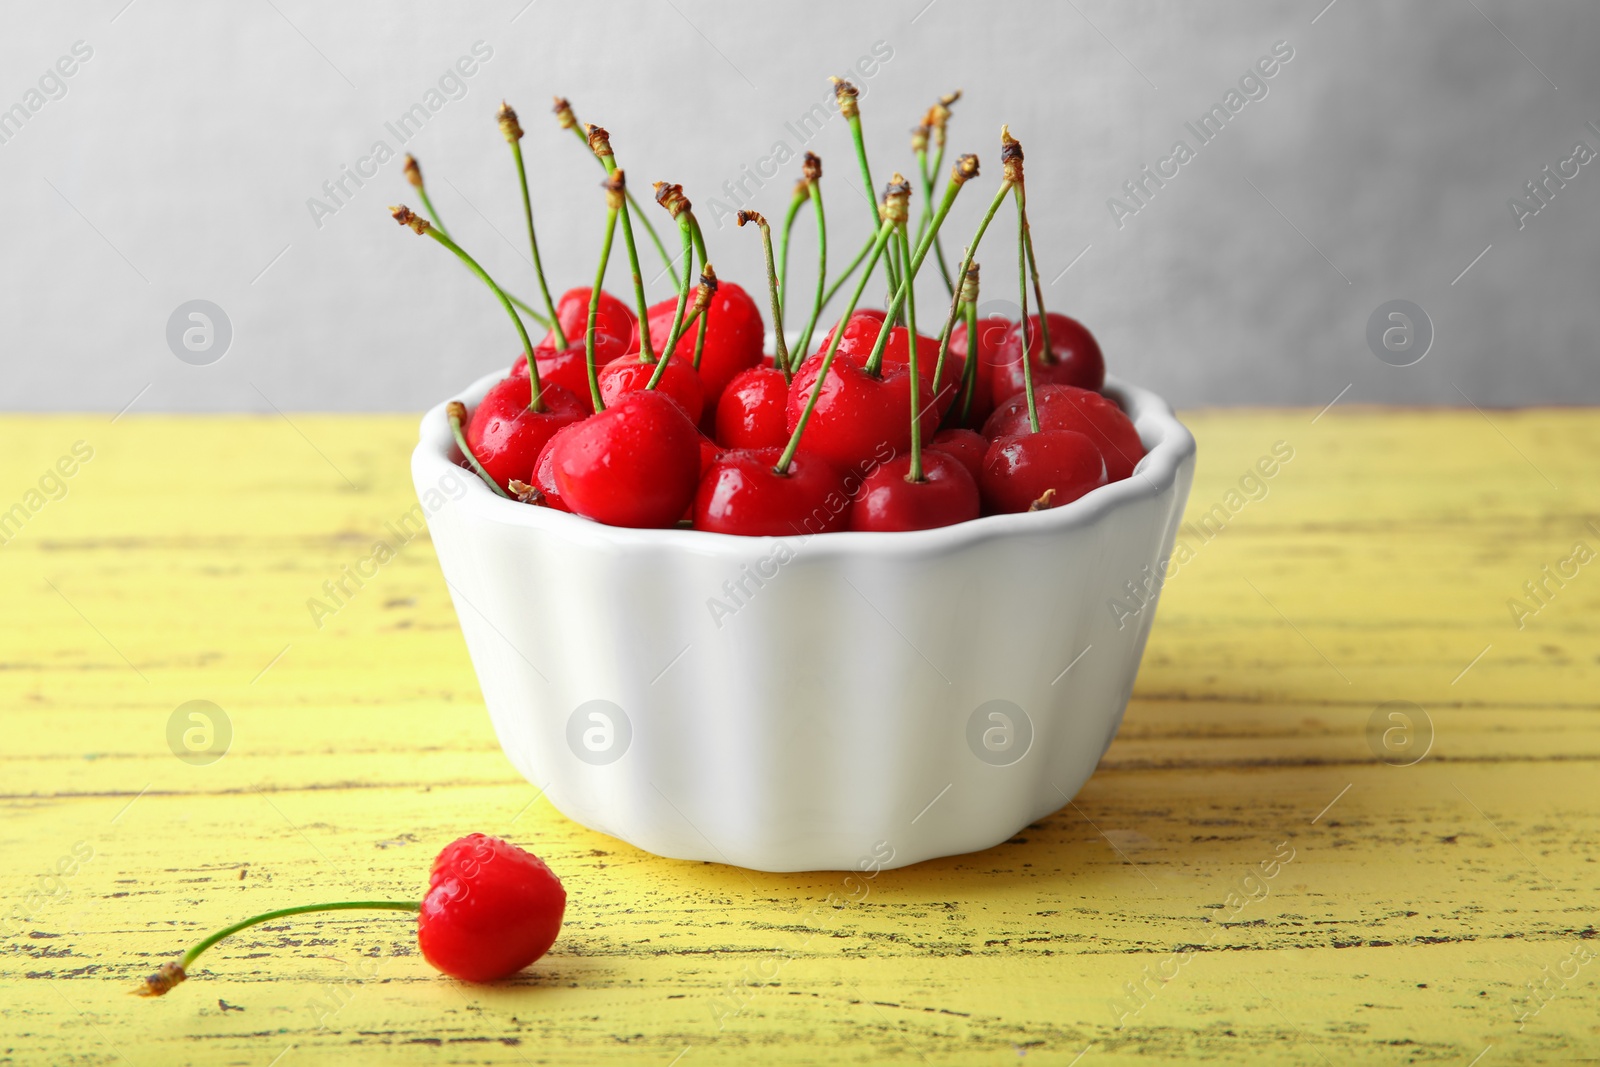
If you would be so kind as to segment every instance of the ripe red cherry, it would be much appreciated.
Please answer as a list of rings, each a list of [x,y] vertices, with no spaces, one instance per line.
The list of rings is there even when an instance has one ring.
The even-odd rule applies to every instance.
[[[515,974],[547,953],[561,929],[567,895],[559,878],[538,857],[500,839],[475,833],[446,846],[434,861],[429,889],[422,901],[418,919],[418,945],[424,957],[440,971],[468,982],[489,982]]]
[[[602,290],[596,317],[596,363],[601,366],[637,349],[637,321],[635,315],[621,300]],[[557,303],[557,318],[567,339],[569,348],[576,349],[583,359],[592,287],[579,287],[564,292]],[[536,346],[536,356],[541,352],[553,352],[559,350],[553,329]]]
[[[922,452],[924,481],[909,482],[910,456],[896,456],[881,465],[868,475],[851,510],[850,529],[857,531],[910,531],[946,526],[976,518],[980,515],[980,499],[977,483],[961,461],[940,451],[929,449]]]
[[[575,422],[562,427],[547,441],[541,450],[534,466],[531,484],[540,491],[542,504],[558,511],[567,512],[571,510],[561,499],[555,484],[553,458],[555,445],[579,426],[582,422]]]
[[[992,376],[999,361],[1000,346],[1010,331],[1015,330],[1015,323],[998,314],[978,319],[976,351],[979,362],[973,382],[973,399],[965,425],[974,428],[981,427],[994,407]],[[957,321],[951,332],[949,351],[966,359],[972,358],[974,346],[969,343],[965,321]],[[960,388],[964,388],[964,381],[958,389],[956,403],[958,408],[961,396]]]
[[[670,359],[654,391],[675,401],[693,422],[699,423],[705,401],[702,383],[689,358],[683,355],[681,350]],[[610,407],[627,396],[645,391],[658,364],[644,364],[632,356],[611,362],[598,372],[601,395],[606,406]]]
[[[1000,438],[992,443],[986,455],[980,485],[983,504],[989,512],[1010,513],[1057,507],[1076,499],[1107,481],[1105,465],[1098,448],[1087,436],[1072,431],[1052,429]]]
[[[883,364],[880,377],[874,377],[850,358],[835,357],[824,382],[814,409],[801,437],[801,448],[817,454],[847,473],[874,459],[880,462],[909,449],[911,376],[907,366]],[[819,375],[823,355],[807,357],[791,383],[786,404],[786,428],[793,433]],[[916,408],[923,412],[922,431],[931,438],[937,419],[930,385],[919,376]]]
[[[1028,334],[1035,388],[1043,384],[1065,384],[1096,391],[1103,385],[1105,373],[1103,357],[1097,341],[1080,322],[1064,315],[1049,312],[1048,320],[1053,362],[1043,362],[1043,345],[1037,316],[1030,316]],[[1003,340],[996,355],[997,362],[991,373],[991,384],[994,403],[998,405],[1025,389],[1021,357],[1023,338],[1021,326],[1015,324]]]
[[[1130,476],[1135,466],[1145,453],[1137,431],[1127,416],[1115,402],[1099,393],[1071,386],[1047,385],[1036,389],[1035,397],[1041,428],[1071,430],[1089,436],[1100,448],[1106,464],[1109,481],[1118,481]],[[1025,395],[1018,394],[1000,405],[985,424],[983,433],[992,440],[1028,432],[1029,426]]]
[[[836,358],[844,358],[864,367],[883,327],[882,312],[856,312],[846,325]],[[940,375],[941,382],[936,406],[922,421],[935,427],[957,397],[962,374],[963,361],[948,354]],[[909,332],[903,325],[892,327],[881,361],[884,367],[909,366]],[[919,334],[917,340],[918,373],[932,389],[939,348],[937,339]],[[825,343],[820,351],[827,351]]]
[[[674,526],[694,497],[700,469],[700,434],[677,403],[654,390],[632,394],[578,425],[554,447],[551,459],[557,495],[573,512],[609,525],[642,528]]]
[[[792,536],[846,529],[851,502],[842,491],[841,475],[825,458],[801,451],[794,456],[786,474],[780,475],[773,470],[783,451],[780,447],[726,451],[710,467],[701,480],[695,499],[694,520],[695,529],[748,536]]]
[[[984,457],[990,444],[989,440],[975,431],[957,428],[942,430],[933,438],[930,447],[953,457],[959,461],[973,477],[975,484],[980,477]]]
[[[789,384],[781,371],[770,365],[747,368],[736,376],[723,392],[716,409],[715,435],[718,442],[729,448],[756,448],[786,445],[789,434],[785,415]]]
[[[579,402],[586,413],[592,413],[593,407],[587,372],[586,350],[580,345],[559,351],[535,347],[535,357],[542,384],[559,386],[572,394]],[[511,376],[527,378],[526,358],[519,358],[511,366]]]
[[[880,324],[886,321],[886,314],[882,309],[865,308],[855,310],[846,324],[847,335],[851,326],[859,320],[869,320]],[[822,339],[817,351],[821,352],[825,351],[831,341],[837,325],[836,321]]]
[[[733,282],[721,281],[704,315],[709,316],[698,371],[704,388],[707,410],[714,415],[717,403],[726,387],[740,372],[762,362],[764,327],[758,306],[743,288]],[[658,357],[667,342],[677,303],[674,297],[648,309],[651,340]],[[691,366],[699,321],[686,327],[676,347],[676,352],[689,358]]]
[[[503,489],[511,479],[529,479],[540,450],[549,438],[561,428],[584,417],[584,407],[573,395],[559,386],[543,384],[542,395],[546,410],[537,413],[528,409],[531,392],[529,378],[507,377],[492,386],[474,410],[465,432],[467,442],[477,460]]]

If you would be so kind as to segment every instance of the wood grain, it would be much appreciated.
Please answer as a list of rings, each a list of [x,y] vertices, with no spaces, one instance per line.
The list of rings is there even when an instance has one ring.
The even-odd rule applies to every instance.
[[[1600,551],[1600,412],[1370,411],[1341,405],[1322,415],[1302,410],[1190,413],[1202,451],[1189,517],[1223,504],[1229,518],[1169,579],[1125,726],[1094,777],[1074,802],[997,849],[878,875],[864,900],[850,900],[839,874],[776,875],[658,859],[568,822],[514,774],[496,746],[427,537],[414,539],[319,629],[305,604],[413,505],[407,465],[414,418],[9,417],[0,429],[0,511],[22,502],[26,520],[0,548],[1,881],[0,1064],[299,1064],[349,1057],[421,1064],[710,1063],[1429,1063],[1588,1062],[1600,1057],[1596,921],[1600,921],[1600,559],[1582,567],[1518,627],[1507,602],[1581,543]],[[401,916],[346,916],[265,926],[218,946],[189,983],[156,1003],[125,995],[139,976],[210,928],[259,910],[326,897],[416,895],[439,845],[474,828],[508,835],[544,855],[570,888],[568,923],[552,955],[512,983],[484,989],[443,980],[425,965]],[[228,754],[204,767],[176,759],[166,737],[175,707],[213,700],[233,725]],[[1368,723],[1387,701],[1414,703],[1433,726],[1428,754],[1411,766]],[[81,440],[94,454],[28,512],[28,490]],[[1239,481],[1280,441],[1294,452],[1261,487]]]

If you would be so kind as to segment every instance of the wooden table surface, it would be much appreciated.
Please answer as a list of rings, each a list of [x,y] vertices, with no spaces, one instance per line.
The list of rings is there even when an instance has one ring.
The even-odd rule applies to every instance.
[[[1186,531],[1193,552],[1168,583],[1124,727],[1077,800],[996,849],[879,875],[865,900],[849,900],[838,873],[776,875],[659,859],[569,822],[514,773],[497,747],[430,544],[417,537],[319,628],[306,605],[410,508],[413,417],[8,417],[0,428],[0,510],[23,506],[0,531],[0,683],[1,1064],[318,1064],[344,1057],[419,1064],[1076,1063],[1550,1063],[1600,1059],[1600,801],[1600,411],[1397,411],[1338,408],[1191,413],[1201,455],[1189,516],[1221,506],[1228,522],[1213,538]],[[141,976],[209,930],[254,912],[326,898],[419,896],[434,851],[473,829],[503,834],[543,855],[569,887],[567,925],[551,955],[512,983],[471,988],[437,976],[418,955],[407,918],[381,913],[275,923],[222,943],[188,983],[158,1002],[126,995]],[[216,704],[216,731],[184,737],[190,700]],[[1294,452],[1269,481],[1240,481],[1280,441]]]

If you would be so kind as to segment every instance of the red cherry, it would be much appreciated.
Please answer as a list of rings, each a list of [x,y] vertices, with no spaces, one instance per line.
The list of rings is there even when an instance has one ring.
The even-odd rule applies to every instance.
[[[846,324],[847,336],[851,328],[859,320],[872,321],[880,324],[886,321],[886,313],[880,309],[865,308],[855,310]],[[837,326],[836,322],[822,339],[818,348],[818,352],[824,352],[831,341]],[[876,331],[872,336],[875,340]]]
[[[843,493],[839,473],[825,458],[801,451],[794,456],[785,475],[778,475],[774,469],[784,449],[776,447],[724,452],[703,475],[695,498],[694,519],[695,529],[748,536],[792,536],[846,529],[851,501]]]
[[[596,363],[601,366],[637,349],[637,321],[635,315],[621,300],[602,290],[596,317]],[[557,318],[567,339],[569,349],[575,348],[583,359],[592,287],[579,287],[566,291],[557,302]],[[536,345],[536,354],[558,350],[554,330]]]
[[[976,431],[958,428],[942,430],[933,439],[930,446],[955,458],[966,468],[976,482],[981,476],[983,459],[991,442]]]
[[[541,395],[547,410],[537,413],[528,409],[531,392],[529,379],[524,376],[504,378],[490,389],[474,410],[465,432],[468,445],[479,462],[503,489],[511,479],[528,479],[543,444],[559,429],[584,417],[584,407],[568,390],[544,383]]]
[[[692,421],[698,423],[704,406],[704,393],[700,378],[693,368],[691,360],[683,355],[681,350],[670,359],[654,391],[668,397],[678,404]],[[645,364],[634,358],[618,359],[600,369],[598,375],[602,400],[609,407],[627,396],[644,391],[656,370],[657,364]]]
[[[587,363],[585,351],[580,342],[579,346],[560,351],[535,347],[535,356],[542,385],[559,385],[575,396],[586,413],[592,413],[593,407],[587,372]],[[511,367],[511,376],[527,377],[526,359],[518,358]]]
[[[542,498],[541,503],[555,510],[566,512],[571,510],[561,499],[555,484],[553,456],[556,444],[575,430],[582,422],[575,422],[562,427],[545,443],[538,456],[533,470],[532,485],[540,491]]]
[[[743,288],[733,282],[721,281],[704,315],[709,316],[698,371],[704,387],[707,409],[712,412],[728,384],[742,371],[759,364],[763,355],[764,327],[758,306]],[[652,306],[649,316],[652,344],[659,356],[667,341],[676,307],[676,298]],[[676,347],[677,353],[688,357],[692,365],[698,322],[687,326]]]
[[[909,482],[910,455],[896,456],[878,467],[865,479],[862,490],[852,507],[850,529],[858,531],[902,531],[928,529],[949,525],[977,518],[980,513],[979,487],[961,460],[940,451],[929,449],[922,452],[924,481]]]
[[[1000,438],[992,443],[985,457],[980,486],[984,506],[989,512],[1010,513],[1061,506],[1107,482],[1105,464],[1095,443],[1085,435],[1071,431],[1051,429]]]
[[[1075,431],[1090,437],[1102,450],[1110,482],[1130,477],[1135,466],[1145,453],[1137,431],[1117,403],[1099,393],[1071,386],[1047,385],[1035,389],[1035,398],[1041,429],[1059,429]],[[1025,396],[1019,394],[1001,404],[984,425],[984,435],[992,440],[1027,432],[1030,426]]]
[[[856,312],[846,326],[835,360],[842,357],[864,366],[868,360],[882,328],[882,312]],[[942,383],[936,408],[930,415],[935,426],[957,397],[964,360],[953,358],[948,354],[940,376]],[[900,325],[892,328],[881,360],[884,367],[909,365],[908,330]],[[937,339],[918,334],[917,343],[918,373],[932,389],[939,348]],[[818,352],[826,352],[825,344]]]
[[[881,462],[910,448],[910,372],[906,366],[883,364],[881,377],[875,377],[851,359],[835,357],[801,438],[800,447],[817,454],[847,473],[874,459]],[[786,426],[792,435],[806,406],[824,357],[818,354],[805,359],[790,386],[786,406]],[[923,411],[923,432],[931,438],[937,419],[928,382],[918,379],[918,410]]]
[[[694,497],[699,473],[701,436],[676,402],[657,392],[647,391],[630,395],[580,424],[553,449],[552,466],[557,495],[573,512],[609,525],[643,528],[674,526]]]
[[[1030,316],[1028,337],[1035,389],[1042,384],[1065,384],[1091,390],[1099,390],[1104,382],[1105,369],[1102,353],[1094,337],[1080,322],[1064,315],[1049,313],[1048,320],[1051,350],[1055,358],[1051,363],[1042,362],[1043,348],[1038,316]],[[1025,389],[1021,357],[1023,340],[1020,325],[1014,325],[1001,343],[997,356],[997,363],[990,373],[994,401],[997,405]]]
[[[447,845],[435,859],[428,891],[420,904],[417,933],[419,948],[427,961],[444,973],[468,982],[489,982],[515,974],[543,956],[553,944],[561,927],[567,895],[560,880],[539,857],[497,838],[475,833]]]
[[[789,385],[782,372],[770,365],[749,368],[737,375],[723,392],[716,409],[715,437],[725,447],[746,449],[786,445],[789,435],[785,414]]]
[[[973,384],[973,398],[966,426],[980,428],[994,407],[992,377],[995,368],[999,362],[1000,347],[1009,332],[1015,329],[1015,323],[1001,315],[996,314],[978,319],[977,355],[979,360]],[[967,359],[972,357],[972,347],[968,340],[965,320],[958,320],[951,332],[949,351]],[[959,388],[964,388],[964,381],[958,389],[956,404],[958,409],[961,395]]]

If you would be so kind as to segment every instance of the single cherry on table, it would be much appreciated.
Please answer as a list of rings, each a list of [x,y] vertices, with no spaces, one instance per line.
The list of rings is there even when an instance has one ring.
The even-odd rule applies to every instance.
[[[446,845],[434,860],[428,889],[421,901],[383,900],[345,901],[296,906],[266,912],[221,929],[192,946],[179,960],[160,965],[134,992],[142,996],[161,996],[188,978],[188,970],[202,953],[228,936],[258,924],[302,914],[352,910],[384,910],[416,913],[418,946],[425,959],[443,973],[467,982],[482,983],[509,977],[540,959],[557,940],[564,915],[567,894],[560,880],[540,858],[501,839],[476,832]]]

